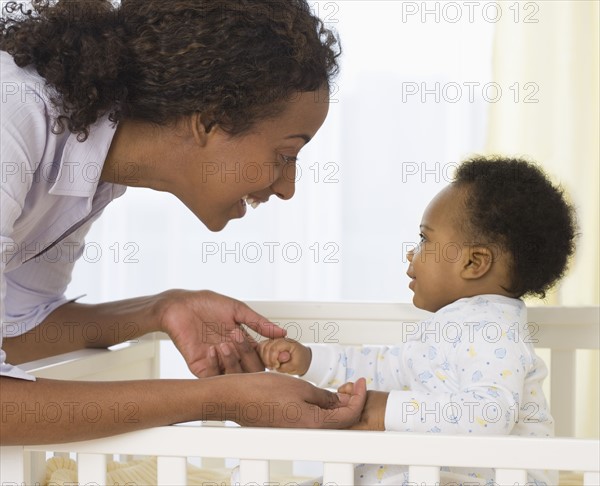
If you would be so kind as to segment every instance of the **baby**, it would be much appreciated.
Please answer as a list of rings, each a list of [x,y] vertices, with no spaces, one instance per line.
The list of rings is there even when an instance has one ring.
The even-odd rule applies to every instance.
[[[359,429],[451,434],[553,436],[553,422],[541,387],[548,370],[534,350],[527,320],[527,311],[521,297],[529,295],[545,296],[545,292],[562,277],[574,249],[575,231],[574,211],[565,200],[560,189],[552,185],[537,166],[519,159],[476,157],[461,164],[452,183],[435,196],[424,212],[420,227],[420,243],[407,254],[409,283],[415,306],[434,313],[398,345],[389,347],[374,346],[304,345],[286,338],[260,342],[258,349],[265,366],[280,372],[296,374],[322,387],[339,387],[339,391],[349,391],[358,377],[366,377],[369,390]],[[407,468],[398,466],[359,465],[355,471],[355,484],[404,484],[408,482]],[[442,468],[442,482],[446,484],[493,484],[493,469]],[[530,484],[557,484],[556,478],[548,471],[529,471]]]

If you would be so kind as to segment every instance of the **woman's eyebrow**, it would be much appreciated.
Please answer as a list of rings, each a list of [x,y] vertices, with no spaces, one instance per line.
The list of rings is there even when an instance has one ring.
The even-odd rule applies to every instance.
[[[430,227],[426,225],[422,224],[420,225],[420,229],[424,229],[432,232],[435,231]]]
[[[304,140],[305,144],[308,144],[312,138],[305,134],[294,134],[286,137],[284,138],[288,139],[295,138],[300,138]]]

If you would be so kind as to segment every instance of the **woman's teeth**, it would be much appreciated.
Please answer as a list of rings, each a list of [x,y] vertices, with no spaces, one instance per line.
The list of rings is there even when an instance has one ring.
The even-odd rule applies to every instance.
[[[244,198],[243,198],[246,202],[248,204],[254,209],[256,209],[261,203],[261,202],[252,197],[248,196],[244,196]]]

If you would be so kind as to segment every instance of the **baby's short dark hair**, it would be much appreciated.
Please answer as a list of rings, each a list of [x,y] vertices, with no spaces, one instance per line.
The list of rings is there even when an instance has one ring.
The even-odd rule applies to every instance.
[[[575,250],[576,226],[575,210],[566,200],[562,188],[553,185],[545,174],[538,166],[523,159],[513,158],[476,156],[463,162],[457,169],[454,184],[465,188],[467,192],[465,201],[467,218],[465,232],[476,241],[495,245],[509,253],[511,284],[507,290],[517,296],[534,295],[544,298],[547,291],[564,275],[569,259]]]

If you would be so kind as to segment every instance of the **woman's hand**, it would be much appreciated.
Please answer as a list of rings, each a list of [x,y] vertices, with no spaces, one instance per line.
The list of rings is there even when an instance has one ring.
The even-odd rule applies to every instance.
[[[334,393],[317,387],[303,380],[275,373],[266,373],[240,374],[213,378],[209,380],[227,380],[228,384],[218,396],[219,402],[212,403],[214,416],[205,409],[203,415],[205,420],[230,420],[244,426],[318,428],[342,429],[350,427],[359,421],[366,399],[366,384],[364,379],[358,380],[354,385],[350,394]]]
[[[364,380],[356,382],[351,394],[338,394],[318,388],[303,380],[276,373],[248,373],[197,379],[177,380],[165,379],[119,381],[64,381],[39,378],[34,382],[6,377],[0,377],[3,405],[3,416],[0,422],[0,445],[47,444],[86,440],[114,435],[147,428],[201,420],[232,420],[244,426],[277,427],[348,428],[359,420],[366,398],[366,387]],[[58,410],[58,414],[49,415],[32,413],[20,414],[18,404],[32,403],[39,410]],[[82,411],[81,404],[94,403],[96,421],[90,421]]]
[[[196,377],[207,377],[227,373],[264,371],[264,367],[256,351],[256,342],[239,325],[244,324],[261,335],[271,338],[285,337],[285,331],[255,312],[242,302],[210,291],[195,291],[171,290],[160,294],[158,300],[159,312],[159,329],[167,333],[185,359],[190,370]]]
[[[263,341],[258,344],[257,351],[262,361],[267,368],[277,370],[278,372],[299,375],[304,375],[307,371],[310,365],[312,356],[311,349],[296,341],[288,338],[279,338]]]
[[[359,421],[348,428],[359,430],[372,430],[381,431],[385,430],[385,412],[389,393],[385,392],[369,390],[366,396],[366,401]],[[350,382],[346,383],[338,388],[338,393],[353,394],[358,381],[354,383]]]

